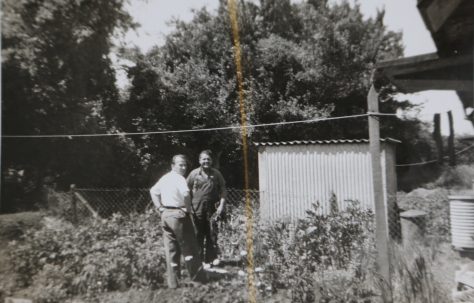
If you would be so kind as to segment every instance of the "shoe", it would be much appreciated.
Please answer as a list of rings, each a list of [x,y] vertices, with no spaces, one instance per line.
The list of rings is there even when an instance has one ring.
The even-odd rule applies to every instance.
[[[196,287],[200,287],[204,284],[198,281],[186,281],[182,283],[181,283],[183,287],[192,287],[192,288]]]
[[[212,262],[212,266],[219,266],[221,262],[218,258],[214,259]]]

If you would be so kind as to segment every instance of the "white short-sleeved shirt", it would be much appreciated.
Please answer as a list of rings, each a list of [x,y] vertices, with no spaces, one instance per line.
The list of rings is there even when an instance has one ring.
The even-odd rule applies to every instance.
[[[179,174],[174,171],[170,171],[170,172],[161,177],[157,183],[150,189],[151,194],[161,195],[161,202],[163,206],[174,207],[178,207],[180,208],[185,207],[184,200],[184,196],[189,190],[185,178]],[[155,206],[160,207],[159,204]]]

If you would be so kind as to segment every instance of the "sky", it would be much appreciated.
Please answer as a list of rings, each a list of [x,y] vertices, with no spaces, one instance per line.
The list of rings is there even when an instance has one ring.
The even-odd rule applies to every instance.
[[[192,17],[192,10],[205,6],[211,12],[217,8],[219,0],[130,0],[127,9],[134,19],[141,26],[137,29],[130,31],[117,40],[127,46],[138,46],[144,53],[155,45],[163,45],[165,36],[173,29],[168,22],[174,18],[188,22]],[[363,13],[367,18],[375,16],[377,9],[385,8],[385,16],[384,21],[388,29],[403,33],[403,41],[406,57],[435,52],[436,48],[432,40],[429,32],[426,28],[416,7],[416,0],[359,0],[359,4]],[[414,103],[421,105],[421,110],[415,115],[421,120],[431,122],[435,113],[441,113],[441,129],[443,134],[448,135],[449,131],[446,112],[452,109],[454,120],[454,128],[457,135],[474,135],[474,127],[469,121],[465,120],[464,109],[456,94],[452,91],[427,91],[414,94],[400,95],[399,100],[408,99]],[[124,87],[127,83],[124,71],[117,70],[118,85]],[[119,62],[117,58],[112,55],[112,59]],[[329,0],[334,3],[342,0]],[[349,1],[354,4],[354,0]]]

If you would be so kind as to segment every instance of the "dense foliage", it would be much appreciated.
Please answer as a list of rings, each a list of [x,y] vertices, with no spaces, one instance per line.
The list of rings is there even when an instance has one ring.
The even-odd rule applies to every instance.
[[[401,35],[386,30],[382,11],[373,19],[364,19],[358,6],[352,7],[347,2],[331,5],[325,0],[294,3],[280,1],[240,2],[238,9],[245,96],[249,124],[255,124],[299,120],[366,113],[366,94],[370,84],[370,75],[375,62],[402,56]],[[239,124],[239,111],[232,39],[226,3],[221,2],[216,14],[203,9],[196,11],[191,22],[174,21],[175,31],[168,35],[163,46],[156,47],[145,55],[132,51],[124,51],[126,57],[136,63],[128,71],[131,84],[118,121],[119,127],[130,132],[154,129],[175,129],[208,128]],[[194,155],[202,148],[210,147],[215,150],[231,185],[240,185],[242,174],[231,173],[241,168],[240,135],[238,131],[228,131],[133,137],[140,157],[150,163],[158,166],[174,152],[181,151]],[[350,119],[316,124],[301,124],[250,129],[250,141],[279,141],[304,139],[367,138],[367,121],[363,119]],[[418,138],[416,134],[424,130],[417,121],[403,121],[396,118],[383,120],[383,135],[413,142]],[[411,107],[407,102],[394,102],[386,89],[383,94],[382,111],[393,113],[399,108]],[[416,156],[413,151],[429,153],[430,149],[413,144],[404,146],[401,153],[405,159]]]
[[[90,296],[106,291],[123,290],[133,287],[138,288],[154,289],[162,285],[165,271],[165,258],[163,249],[159,216],[156,212],[148,212],[145,214],[125,217],[117,215],[107,220],[95,220],[76,226],[62,219],[51,217],[46,217],[41,228],[29,231],[23,235],[21,239],[12,243],[11,256],[20,287],[30,287],[33,296],[40,302],[55,302],[78,294]]]
[[[335,210],[329,214],[322,214],[318,205],[314,205],[312,210],[308,210],[305,218],[292,223],[283,221],[269,223],[259,220],[258,212],[254,215],[253,228],[253,250],[257,289],[267,297],[278,290],[287,289],[292,302],[345,302],[375,296],[373,283],[374,269],[373,213],[369,210],[360,209],[358,202],[349,202],[344,210],[340,211]],[[227,259],[238,259],[246,255],[246,217],[243,207],[235,207],[219,238],[223,256]],[[243,272],[247,269],[242,267]]]
[[[2,135],[36,135],[93,133],[111,131],[110,121],[104,117],[118,100],[118,92],[115,86],[115,75],[109,57],[112,45],[110,37],[119,30],[124,31],[133,26],[131,18],[123,9],[125,0],[101,1],[32,0],[20,1],[8,0],[2,2],[2,76]],[[25,189],[32,191],[33,199],[40,199],[39,190],[44,183],[55,181],[65,184],[84,182],[98,184],[121,184],[129,182],[121,173],[126,165],[128,173],[132,173],[134,168],[133,158],[127,157],[130,153],[127,145],[115,139],[70,139],[64,138],[4,139],[2,143],[2,184],[16,183],[10,177],[16,171],[21,171]],[[2,191],[3,206],[15,197],[10,186]]]
[[[151,290],[164,287],[165,264],[159,216],[156,212],[151,211],[138,215],[124,216],[116,215],[110,219],[85,221],[76,226],[59,217],[45,217],[40,227],[28,231],[18,240],[11,243],[10,250],[16,277],[16,289],[28,287],[30,295],[40,302],[57,302],[76,296],[92,299],[105,292],[133,289]],[[308,217],[300,221],[291,231],[287,224],[279,223],[270,225],[255,221],[255,262],[259,296],[269,296],[281,289],[290,290],[294,301],[307,301],[314,297],[315,279],[326,272],[342,269],[347,277],[356,276],[351,288],[367,277],[361,276],[364,257],[370,258],[368,253],[371,249],[371,213],[358,209],[354,203],[346,211],[325,216],[317,214],[317,209],[308,212]],[[246,272],[245,251],[246,236],[243,204],[234,208],[227,223],[223,224],[220,239],[224,260],[241,260],[239,264],[242,272]],[[230,293],[245,286],[246,275],[235,275],[239,267],[230,269],[234,272],[231,280],[211,284],[205,288],[216,288]],[[328,286],[319,285],[328,293]],[[330,297],[335,294],[324,293]]]
[[[154,211],[126,216],[116,215],[110,219],[89,220],[81,219],[81,224],[74,226],[64,218],[49,216],[45,217],[39,226],[29,230],[8,247],[12,264],[14,283],[3,283],[4,288],[0,293],[0,297],[22,291],[39,302],[73,302],[78,299],[88,302],[174,302],[186,298],[187,302],[206,302],[217,300],[224,302],[245,302],[248,295],[246,285],[247,260],[244,203],[230,207],[227,222],[222,224],[219,238],[223,261],[227,274],[205,285],[193,288],[186,287],[176,290],[166,290],[164,281],[165,263],[159,216]],[[288,222],[276,222],[269,224],[258,219],[258,212],[254,217],[253,240],[255,283],[259,302],[379,302],[380,282],[375,271],[375,255],[373,221],[373,212],[360,209],[357,203],[349,203],[345,209],[322,215],[316,205],[304,219],[292,224]],[[439,247],[430,248],[421,245],[415,254],[396,247],[393,252],[393,281],[392,290],[395,298],[410,298],[411,302],[444,302],[448,292],[445,285],[434,279],[432,269],[436,257],[440,254]],[[443,219],[428,225],[428,234],[446,233],[447,221]],[[426,199],[421,202],[439,204],[445,192],[431,191],[425,193]],[[422,190],[401,199],[407,207],[420,206],[411,196],[424,194]],[[452,265],[452,256],[441,261]],[[430,221],[437,216],[437,209],[430,217]],[[435,244],[446,238],[435,237]],[[446,273],[442,271],[438,277],[446,277]],[[429,296],[431,301],[422,301]]]

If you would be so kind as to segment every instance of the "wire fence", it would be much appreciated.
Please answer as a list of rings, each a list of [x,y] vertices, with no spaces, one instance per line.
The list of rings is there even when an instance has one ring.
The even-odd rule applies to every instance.
[[[72,205],[71,210],[77,218],[94,216],[96,217],[107,218],[117,213],[124,215],[135,213],[141,213],[154,206],[151,200],[149,190],[144,188],[138,189],[111,189],[73,188],[70,193],[57,193],[63,195],[63,199],[69,199]],[[227,209],[230,212],[240,205],[245,205],[246,201],[246,191],[241,189],[227,188]],[[254,207],[258,208],[259,202],[259,194],[258,190],[251,189],[248,190],[250,201]]]
[[[69,192],[58,192],[53,190],[49,191],[49,208],[78,223],[85,222],[91,218],[109,218],[114,214],[126,215],[136,213],[142,213],[154,208],[148,189],[114,189],[92,188],[74,188]],[[394,207],[387,210],[388,232],[391,240],[402,241],[402,238],[412,237],[417,233],[423,233],[427,239],[440,239],[450,241],[449,226],[448,192],[439,188],[438,190],[425,190],[418,195],[399,193],[397,197],[397,203],[393,203]],[[223,224],[238,225],[245,224],[246,217],[245,213],[246,197],[246,191],[241,189],[228,188],[226,214]],[[254,220],[261,220],[265,216],[261,212],[267,210],[268,204],[262,210],[260,198],[265,196],[259,190],[252,189],[247,191],[254,213]],[[341,201],[335,206],[329,201],[329,208],[334,208],[340,211],[346,210],[341,205],[352,201]],[[301,197],[295,196],[288,207],[296,207],[301,201]],[[286,218],[278,218],[288,223],[295,222]]]
[[[86,218],[96,217],[97,218],[108,218],[115,214],[126,215],[136,213],[142,213],[154,207],[150,197],[149,190],[145,188],[133,189],[128,188],[122,189],[88,188],[72,188],[69,193],[59,193],[55,192],[54,195],[59,196],[63,200],[69,201],[70,206],[67,211],[67,216],[76,221],[80,221]],[[246,191],[241,189],[231,188],[227,188],[226,217],[226,221],[231,224],[235,224],[234,220],[242,220],[241,216],[236,216],[235,214],[242,211],[247,203]],[[401,213],[407,210],[399,208],[395,202],[395,207],[387,211],[388,215],[388,229],[389,234],[392,239],[401,240],[402,236]],[[261,203],[260,198],[266,196],[256,189],[249,189],[248,194],[249,202],[254,212],[258,213],[262,211],[260,208]],[[339,201],[337,206],[332,205],[335,201],[321,201],[326,204],[326,209],[335,208],[341,211],[345,209],[344,205],[355,201]],[[297,208],[302,197],[296,195],[291,201],[287,208]],[[274,221],[282,221],[294,222],[299,218],[287,219],[290,217],[274,218]],[[265,217],[260,214],[255,218]],[[265,210],[269,207],[266,203]],[[423,225],[422,222],[418,225]]]
[[[93,215],[105,218],[109,217],[115,213],[126,215],[132,213],[139,213],[143,212],[148,208],[152,206],[150,195],[148,189],[74,189],[74,197],[76,200],[76,205],[87,205],[89,212]]]

